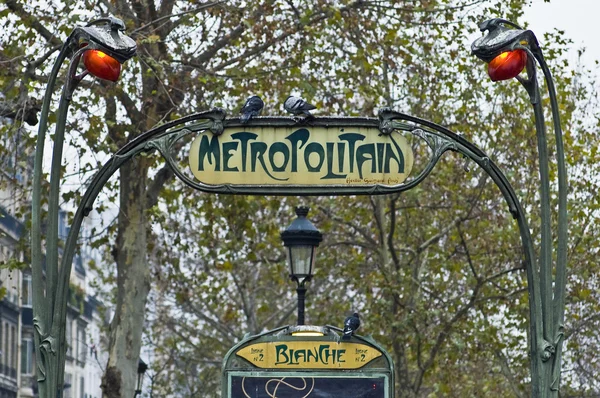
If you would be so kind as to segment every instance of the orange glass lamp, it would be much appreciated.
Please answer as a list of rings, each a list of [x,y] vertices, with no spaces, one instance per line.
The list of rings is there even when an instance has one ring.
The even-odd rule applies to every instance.
[[[488,63],[488,74],[493,82],[494,81],[509,80],[519,75],[525,67],[527,62],[527,53],[523,50],[518,49],[510,51],[502,52],[494,58]]]
[[[99,50],[89,50],[84,52],[83,57],[83,62],[88,72],[93,75],[99,78],[115,82],[119,79],[121,68],[121,64],[118,60]]]

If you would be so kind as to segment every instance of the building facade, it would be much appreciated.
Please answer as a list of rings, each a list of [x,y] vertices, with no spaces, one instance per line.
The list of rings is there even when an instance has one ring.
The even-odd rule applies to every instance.
[[[25,247],[28,240],[28,233],[21,219],[28,217],[29,204],[26,200],[27,172],[17,165],[18,156],[24,155],[18,145],[20,132],[12,129],[10,133],[0,139],[0,144],[9,150],[0,153],[0,398],[37,398],[36,366],[35,362],[32,299],[32,278]],[[106,361],[103,346],[100,339],[103,322],[100,312],[101,302],[86,294],[86,272],[82,256],[76,255],[71,276],[66,328],[67,350],[63,396],[67,398],[101,398],[100,381]],[[59,237],[64,240],[68,233],[68,214],[62,210],[59,214]],[[8,120],[0,119],[0,127],[7,127]]]
[[[0,398],[32,398],[37,396],[35,356],[33,342],[32,279],[30,269],[10,269],[5,267],[0,269],[0,329]],[[76,256],[74,262],[67,309],[67,326],[66,330],[67,350],[65,372],[64,398],[101,398],[100,382],[106,362],[105,343],[102,338],[102,327],[106,323],[101,315],[101,301],[86,294],[86,274],[81,256]],[[0,263],[7,264],[13,260],[25,261],[23,254],[17,251],[20,235],[24,229],[22,224],[0,206]]]
[[[18,161],[23,152],[19,144],[21,132],[5,119],[0,119],[0,125],[9,129],[11,134],[4,134],[0,143],[6,150],[0,156],[0,398],[13,398],[19,396],[19,387],[21,383],[21,356],[22,312],[21,305],[22,295],[23,273],[20,266],[25,262],[22,249],[23,245],[22,237],[24,232],[24,226],[16,216],[21,208],[22,203],[20,193],[23,182],[23,174],[17,166]]]

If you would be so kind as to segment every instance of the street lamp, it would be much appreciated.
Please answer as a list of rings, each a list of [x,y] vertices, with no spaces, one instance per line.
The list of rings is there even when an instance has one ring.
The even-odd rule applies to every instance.
[[[554,83],[536,37],[532,31],[523,29],[510,21],[497,18],[485,21],[479,25],[482,32],[488,32],[472,44],[472,52],[479,58],[488,63],[488,73],[493,81],[516,78],[525,87],[534,110],[540,172],[540,193],[541,243],[539,259],[532,258],[527,269],[529,298],[530,302],[530,342],[532,381],[532,397],[558,397],[564,329],[568,218],[567,213],[567,182],[562,133],[559,112]],[[550,187],[548,148],[544,115],[537,76],[536,60],[542,71],[548,88],[555,136],[556,154],[556,161],[558,173],[558,195],[557,244],[556,257],[553,256],[551,200]],[[526,76],[520,74],[525,68]],[[526,243],[533,247],[533,242]]]
[[[32,187],[31,259],[32,265],[34,339],[38,373],[38,381],[40,397],[53,397],[60,396],[63,383],[66,347],[65,332],[67,298],[71,265],[77,238],[70,235],[65,244],[59,268],[58,231],[58,218],[60,199],[60,184],[66,120],[73,93],[84,77],[89,74],[108,80],[116,81],[120,73],[120,65],[133,56],[137,50],[135,41],[123,34],[125,26],[120,19],[109,17],[96,20],[83,27],[76,27],[62,46],[49,77],[43,102],[37,138]],[[56,118],[56,126],[53,137],[53,148],[50,172],[50,185],[47,206],[47,220],[42,223],[42,186],[44,146],[46,139],[51,100],[62,65],[69,58],[68,72],[65,78]],[[42,265],[42,225],[45,225],[47,232],[45,239],[46,257],[46,269]],[[77,73],[82,57],[85,68],[82,73]]]
[[[284,244],[288,249],[288,260],[290,268],[290,278],[297,282],[298,305],[298,325],[304,325],[305,292],[306,293],[305,283],[311,280],[313,273],[313,268],[316,250],[322,240],[322,234],[306,217],[309,211],[309,207],[301,206],[295,208],[297,217],[288,228],[281,233],[281,238]]]
[[[138,362],[138,366],[137,373],[138,376],[137,381],[137,387],[135,391],[134,398],[141,394],[142,392],[142,387],[143,379],[144,375],[148,368],[148,365],[140,358]]]

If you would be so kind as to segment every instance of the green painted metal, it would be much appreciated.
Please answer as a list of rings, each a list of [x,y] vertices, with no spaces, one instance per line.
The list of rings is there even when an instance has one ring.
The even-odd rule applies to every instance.
[[[531,277],[528,269],[528,285],[530,300],[530,312],[532,392],[533,397],[558,398],[564,334],[564,324],[567,254],[568,223],[567,204],[567,179],[562,132],[558,105],[554,83],[538,42],[534,33],[506,20],[492,19],[482,23],[479,28],[488,33],[473,43],[472,52],[487,63],[502,52],[519,49],[524,50],[528,55],[526,70],[527,77],[516,77],[528,93],[534,110],[540,172],[541,246]],[[548,145],[546,137],[546,130],[535,61],[540,65],[547,84],[551,107],[556,144],[556,154],[555,158],[558,168],[558,212],[556,259],[553,263],[552,217],[549,169]]]
[[[64,374],[66,303],[71,266],[82,222],[92,209],[95,200],[109,179],[124,164],[139,154],[158,151],[173,170],[175,175],[192,188],[211,193],[283,195],[315,195],[384,194],[406,191],[416,186],[428,176],[444,153],[450,151],[459,153],[472,160],[488,174],[500,190],[519,229],[524,253],[530,308],[530,348],[533,397],[558,397],[562,353],[567,253],[566,171],[557,100],[552,78],[533,33],[502,20],[487,21],[480,26],[490,33],[473,44],[473,52],[487,62],[500,52],[519,47],[528,52],[527,79],[519,78],[529,94],[534,110],[541,168],[542,246],[539,257],[536,253],[526,215],[513,188],[496,164],[478,147],[447,129],[432,122],[384,108],[380,112],[377,118],[361,118],[319,117],[305,121],[284,117],[255,117],[246,126],[265,126],[280,127],[299,126],[307,122],[316,126],[355,127],[376,127],[384,134],[410,134],[422,140],[430,148],[430,156],[420,173],[401,184],[390,186],[377,185],[366,187],[239,186],[202,184],[187,177],[180,168],[179,162],[174,156],[175,146],[186,142],[193,134],[205,133],[220,134],[225,127],[242,127],[239,118],[227,119],[224,111],[220,109],[197,113],[160,126],[142,134],[120,149],[96,174],[88,187],[76,212],[65,245],[60,267],[58,267],[58,244],[57,227],[60,169],[67,111],[71,96],[82,76],[74,75],[81,54],[80,43],[88,41],[88,49],[99,48],[124,60],[134,54],[135,44],[125,39],[103,44],[100,40],[107,35],[95,31],[111,32],[119,37],[122,26],[114,19],[102,19],[99,24],[75,29],[61,50],[50,75],[42,109],[34,166],[32,217],[32,255],[35,346],[40,397],[60,397]],[[41,190],[43,155],[51,96],[62,64],[69,56],[71,60],[59,106],[52,162],[46,241],[47,271],[44,277],[42,268],[41,227]],[[558,247],[554,268],[552,263],[551,218],[547,147],[543,115],[534,59],[540,64],[548,86],[556,139],[556,159],[558,166]],[[516,29],[505,28],[506,23]]]
[[[75,249],[75,242],[66,247],[62,267],[58,267],[58,227],[59,197],[62,155],[67,114],[72,94],[81,80],[86,75],[76,75],[77,67],[81,56],[86,50],[99,49],[123,62],[135,54],[135,42],[119,33],[124,24],[116,18],[106,18],[75,29],[63,45],[52,69],[48,82],[43,103],[38,132],[34,169],[32,200],[32,246],[31,253],[32,263],[34,346],[35,346],[39,393],[40,397],[61,397],[64,381],[64,367],[66,350],[65,331],[67,298],[73,253]],[[41,211],[42,207],[41,190],[43,155],[51,99],[62,64],[70,57],[70,61],[58,108],[50,175],[50,191],[48,199],[48,210],[46,244],[46,271],[45,276],[42,266]],[[69,262],[65,265],[65,257],[70,257]]]
[[[360,343],[371,346],[384,355],[370,362],[362,368],[349,370],[330,369],[285,370],[258,368],[242,358],[236,356],[236,352],[247,346],[258,343],[279,342],[310,341],[328,343],[337,343],[341,341],[342,329],[331,325],[322,326],[284,326],[255,335],[247,335],[238,343],[231,348],[223,359],[222,372],[222,390],[220,395],[224,398],[228,398],[231,391],[231,375],[245,375],[271,377],[299,377],[306,376],[351,377],[384,376],[387,382],[386,397],[394,398],[394,366],[392,358],[385,349],[369,336],[362,336],[354,334],[349,342]],[[292,336],[291,333],[298,330],[311,331],[321,331],[325,336]]]

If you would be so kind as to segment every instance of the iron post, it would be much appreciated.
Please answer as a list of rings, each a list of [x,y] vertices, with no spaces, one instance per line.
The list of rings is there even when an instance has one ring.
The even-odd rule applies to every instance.
[[[300,325],[304,325],[305,323],[305,315],[304,317],[305,309],[305,302],[306,288],[303,284],[299,286],[298,286],[296,290],[297,291],[298,303],[298,319],[297,324]]]
[[[121,33],[124,28],[123,22],[115,18],[105,18],[91,22],[87,26],[75,28],[63,45],[53,66],[47,85],[41,112],[34,163],[32,202],[31,252],[32,266],[34,343],[38,376],[39,396],[43,398],[61,397],[64,383],[64,369],[66,349],[65,332],[67,299],[72,259],[67,253],[75,250],[75,241],[66,244],[60,268],[58,252],[58,228],[59,196],[62,156],[67,113],[73,93],[80,81],[87,75],[87,70],[78,75],[77,70],[81,57],[86,51],[95,50],[101,51],[122,63],[135,54],[136,46],[134,41]],[[46,268],[42,267],[43,260],[42,241],[42,182],[44,145],[46,137],[51,98],[55,88],[58,74],[66,58],[70,58],[67,75],[63,86],[57,114],[50,173],[50,189],[48,199],[47,233],[45,238]]]
[[[557,398],[559,389],[564,327],[568,227],[567,204],[567,181],[562,132],[554,83],[535,34],[509,21],[497,18],[485,21],[480,26],[481,32],[488,32],[472,44],[472,53],[486,62],[492,62],[497,58],[515,51],[523,51],[527,54],[526,65],[526,77],[515,76],[527,91],[534,111],[538,151],[540,182],[540,200],[541,244],[539,256],[535,256],[533,266],[527,268],[530,309],[530,342],[532,385],[532,397]],[[556,146],[556,160],[558,172],[558,210],[556,260],[553,262],[552,218],[548,147],[543,109],[537,76],[537,62],[541,68],[548,87]]]

